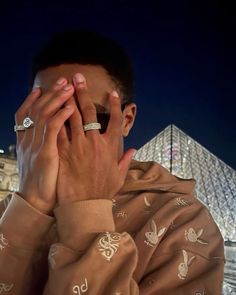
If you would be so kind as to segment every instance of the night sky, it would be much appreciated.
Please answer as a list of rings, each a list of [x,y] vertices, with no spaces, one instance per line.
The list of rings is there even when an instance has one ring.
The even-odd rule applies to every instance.
[[[235,101],[236,85],[236,76],[235,72],[236,62],[235,54],[236,44],[235,37],[236,29],[236,19],[233,7],[226,1],[137,1],[113,0],[107,1],[44,1],[22,1],[2,3],[0,12],[1,44],[0,48],[1,58],[0,77],[1,81],[0,134],[0,147],[5,149],[15,142],[15,135],[13,131],[14,121],[14,113],[24,99],[29,89],[30,62],[40,45],[55,32],[68,29],[87,29],[94,30],[114,39],[122,45],[133,59],[136,78],[136,100],[138,107],[138,114],[135,126],[126,143],[127,147],[139,148],[170,124],[173,123],[233,168],[236,169],[236,105]]]

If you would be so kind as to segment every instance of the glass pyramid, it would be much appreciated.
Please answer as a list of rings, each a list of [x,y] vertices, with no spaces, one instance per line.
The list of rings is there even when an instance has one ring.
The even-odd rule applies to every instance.
[[[236,171],[234,170],[174,125],[169,125],[155,137],[138,150],[135,155],[134,159],[141,161],[153,161],[157,162],[169,170],[173,174],[182,178],[194,178],[196,181],[196,195],[208,208],[219,227],[225,242],[225,252],[226,260],[225,271],[224,294],[236,294]]]

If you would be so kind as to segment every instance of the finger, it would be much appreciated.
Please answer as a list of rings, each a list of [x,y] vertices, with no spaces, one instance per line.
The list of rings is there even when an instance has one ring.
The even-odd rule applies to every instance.
[[[58,111],[47,123],[45,127],[45,129],[43,141],[43,149],[48,152],[53,152],[57,150],[57,141],[58,135],[62,128],[66,120],[71,116],[74,111],[73,106],[69,105],[68,105]]]
[[[73,80],[75,87],[77,101],[79,105],[79,109],[82,117],[83,124],[93,123],[98,121],[97,120],[96,109],[89,95],[88,91],[85,77],[80,73],[77,73],[73,78]],[[99,134],[99,130],[91,130],[86,132],[86,135],[91,134]]]
[[[39,98],[41,93],[41,89],[38,87],[36,88],[34,88],[17,111],[15,115],[15,124],[18,125],[22,125],[24,118],[29,115],[28,114],[29,110],[31,107],[37,100]],[[21,142],[25,135],[25,131],[21,131],[23,132],[16,132],[17,144]]]
[[[33,106],[31,110],[31,115],[35,117],[35,113],[39,113],[37,112],[42,109],[51,99],[55,94],[55,93],[59,91],[67,84],[67,80],[63,77],[60,77],[50,88],[47,92],[43,93],[41,97]]]
[[[28,116],[34,121],[35,125],[36,127],[39,114],[43,106],[48,103],[54,95],[67,83],[67,80],[65,78],[61,77],[53,85],[49,91],[45,93],[32,105],[28,111]],[[33,128],[29,128],[31,129],[27,129],[25,134],[24,141],[24,145],[27,146],[32,143],[34,136],[35,138],[35,129]],[[41,135],[39,139],[40,141],[42,135]]]
[[[119,162],[118,167],[120,172],[120,176],[123,182],[125,180],[132,158],[134,155],[136,151],[135,149],[129,149],[129,150],[125,152]]]
[[[115,91],[113,91],[110,95],[109,99],[110,105],[110,118],[107,129],[106,134],[111,138],[112,142],[117,143],[121,140],[120,139],[122,128],[122,117],[121,104],[120,99],[117,92]]]
[[[65,104],[65,102],[69,100],[73,94],[74,89],[72,85],[68,84],[66,84],[62,89],[55,92],[49,101],[39,110],[37,115],[34,116],[39,116],[39,120],[35,122],[35,126],[33,131],[34,133],[33,145],[33,149],[37,148],[41,143],[44,132],[44,127],[47,121]],[[30,133],[28,136],[30,137]]]
[[[59,150],[60,149],[64,147],[67,147],[71,139],[71,133],[69,125],[69,119],[66,120],[58,134],[57,141]],[[66,107],[71,105],[72,97],[65,105]],[[75,111],[76,109],[77,108],[73,108],[74,110]],[[70,117],[74,114],[72,112],[72,115]],[[73,105],[71,106],[73,107]]]
[[[64,124],[58,134],[57,140],[58,148],[61,149],[59,148],[64,147],[68,146],[69,140],[69,139],[65,125]]]
[[[72,143],[74,142],[78,142],[78,140],[85,137],[85,134],[83,128],[83,122],[81,114],[77,106],[75,99],[73,97],[70,102],[73,106],[74,107],[74,111],[72,115],[69,120],[71,136]]]

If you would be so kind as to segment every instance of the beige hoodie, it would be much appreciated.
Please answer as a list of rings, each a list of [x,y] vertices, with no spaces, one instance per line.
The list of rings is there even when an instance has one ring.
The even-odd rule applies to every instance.
[[[172,175],[164,168],[158,164],[150,162],[144,163],[133,161],[124,186],[112,201],[105,199],[81,201],[58,207],[54,210],[54,217],[47,216],[39,212],[16,194],[11,197],[7,197],[1,204],[2,215],[0,223],[0,294],[25,295],[67,295],[71,294],[102,295],[191,295],[221,295],[224,261],[223,239],[216,225],[208,211],[204,206],[194,195],[195,180],[183,180]]]

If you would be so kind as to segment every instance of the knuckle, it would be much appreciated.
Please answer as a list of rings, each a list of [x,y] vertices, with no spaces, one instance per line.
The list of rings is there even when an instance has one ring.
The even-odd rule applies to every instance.
[[[121,125],[123,120],[122,121],[122,117],[118,114],[114,114],[112,118],[112,120],[115,124],[120,126]]]
[[[48,116],[49,114],[49,110],[46,106],[44,107],[39,110],[38,111],[40,117],[44,118]]]
[[[51,98],[56,92],[56,90],[50,89],[44,94],[43,98],[44,97],[48,96],[46,97]]]
[[[54,92],[54,96],[53,94],[54,98],[60,98],[66,95],[67,93],[67,92],[60,89],[61,90],[56,90],[58,91]]]
[[[50,132],[56,129],[58,125],[57,121],[55,120],[49,120],[47,124],[47,130]]]
[[[39,104],[36,104],[32,106],[29,110],[30,115],[35,115],[40,112],[41,109]]]
[[[94,105],[90,104],[88,105],[82,106],[81,109],[82,112],[85,113],[91,114],[92,112],[92,114],[96,113],[96,109]]]
[[[71,92],[67,91],[69,92],[61,90],[58,90],[56,91],[53,93],[52,92],[51,98],[54,100],[62,100],[62,99],[67,97],[71,97]]]

